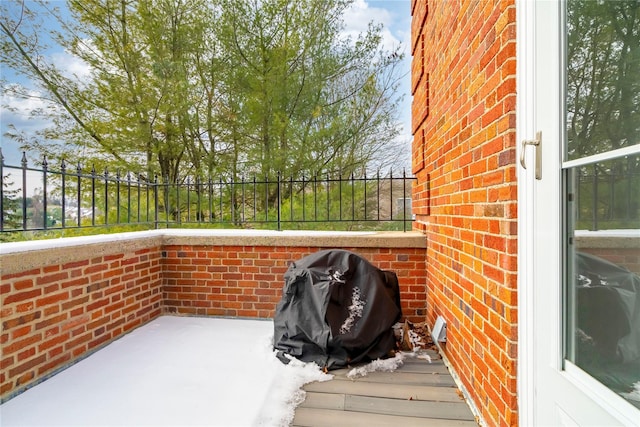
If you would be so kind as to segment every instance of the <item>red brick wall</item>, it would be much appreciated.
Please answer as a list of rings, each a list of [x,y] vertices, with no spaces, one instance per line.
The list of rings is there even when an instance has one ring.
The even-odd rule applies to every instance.
[[[1,310],[2,328],[0,334],[1,355],[0,390],[3,399],[120,336],[128,331],[149,321],[161,314],[161,256],[159,248],[146,248],[130,253],[119,253],[102,256],[89,257],[75,261],[49,265],[6,274],[6,263],[1,278]],[[20,254],[23,261],[29,257],[29,253]]]
[[[180,314],[271,318],[274,314],[276,305],[280,300],[284,284],[283,277],[290,263],[321,249],[316,247],[208,246],[175,245],[163,247],[164,306],[166,312]],[[367,259],[378,268],[394,271],[398,275],[401,292],[401,299],[404,317],[414,322],[423,321],[426,308],[426,296],[425,287],[426,277],[424,249],[416,248],[391,249],[387,248],[343,248],[352,251]]]
[[[630,234],[628,235],[611,234],[611,232],[603,231],[590,232],[590,231],[577,230],[574,239],[575,248],[579,251],[591,254],[628,269],[630,271],[640,275],[640,244],[638,239]]]
[[[619,266],[623,267],[640,276],[640,249],[636,248],[588,248],[580,248],[580,251],[591,254],[604,259]]]
[[[237,317],[272,317],[284,284],[283,275],[290,262],[334,244],[342,242],[331,237],[301,239],[310,242],[317,241],[318,246],[301,246],[296,242],[281,246],[262,244],[235,246],[224,243],[218,245],[182,242],[211,241],[216,237],[172,237],[181,243],[163,243],[162,237],[147,237],[117,238],[115,242],[0,254],[1,275],[0,300],[1,329],[0,334],[0,392],[2,401],[10,397],[164,312],[191,315],[217,315]],[[378,242],[390,247],[369,247],[371,241],[351,250],[363,256],[379,268],[396,272],[400,280],[404,316],[413,321],[423,321],[426,308],[426,277],[424,240],[418,235],[414,235],[422,244],[402,248],[406,234],[400,233],[400,239],[378,238]],[[250,243],[258,238],[252,237],[243,239]]]
[[[428,320],[432,325],[439,314],[447,321],[447,341],[444,351],[487,425],[517,425],[516,368],[517,342],[517,196],[515,162],[516,47],[515,8],[514,1],[414,0],[412,4],[412,62],[413,170],[418,179],[413,204],[417,219],[416,228],[427,234]]]

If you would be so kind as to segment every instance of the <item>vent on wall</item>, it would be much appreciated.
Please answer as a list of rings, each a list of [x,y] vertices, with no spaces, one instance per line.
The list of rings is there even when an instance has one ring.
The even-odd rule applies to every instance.
[[[432,338],[434,342],[441,343],[446,343],[446,332],[447,328],[446,326],[446,322],[442,316],[438,316],[432,331]]]

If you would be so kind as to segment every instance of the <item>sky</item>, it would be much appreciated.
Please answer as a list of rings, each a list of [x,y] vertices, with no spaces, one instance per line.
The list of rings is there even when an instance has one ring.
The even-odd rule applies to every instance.
[[[344,18],[346,26],[345,31],[350,34],[356,34],[366,30],[368,23],[372,21],[384,24],[383,43],[388,50],[401,44],[405,57],[402,66],[402,72],[405,76],[399,89],[404,95],[404,100],[400,108],[399,115],[403,128],[400,139],[407,148],[407,159],[408,161],[411,139],[410,120],[410,60],[410,0],[355,0],[353,5]],[[15,74],[4,65],[0,64],[0,75],[10,83],[19,83],[34,89],[33,93],[34,97],[29,99],[21,99],[0,94],[0,145],[4,159],[4,163],[10,165],[20,165],[20,160],[22,156],[19,143],[4,136],[10,123],[22,131],[33,132],[44,127],[48,124],[44,119],[30,116],[31,112],[45,107],[43,101],[37,98],[38,91],[23,78]],[[57,64],[63,64],[68,72],[81,76],[87,73],[86,67],[78,60],[61,51],[51,51],[52,60]]]
[[[273,350],[273,320],[263,320],[168,316],[162,316],[115,341],[93,354],[0,406],[0,423],[3,427],[94,426],[262,426],[287,426],[293,419],[295,407],[304,401],[305,393],[301,388],[307,382],[332,380],[333,375],[323,373],[316,363],[304,363],[294,359],[286,366],[277,359]],[[430,361],[429,356],[418,348],[422,343],[418,337],[412,337],[414,352],[398,352],[395,357],[354,367],[346,374],[350,378],[358,378],[375,371],[394,371],[407,358],[423,358]]]

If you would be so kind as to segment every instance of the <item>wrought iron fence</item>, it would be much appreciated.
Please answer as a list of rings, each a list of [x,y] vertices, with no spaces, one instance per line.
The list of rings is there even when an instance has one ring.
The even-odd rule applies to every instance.
[[[576,172],[575,194],[576,228],[593,230],[610,229],[635,229],[640,228],[640,174],[629,167],[620,167],[625,164],[626,159],[617,159],[617,160],[581,167]],[[613,167],[616,162],[618,167]]]
[[[415,178],[402,173],[351,174],[347,175],[324,173],[309,177],[285,177],[278,174],[274,177],[203,178],[187,176],[174,183],[156,176],[151,179],[129,173],[90,170],[86,171],[79,165],[72,167],[63,162],[54,171],[44,159],[40,167],[30,167],[24,154],[20,166],[0,164],[0,200],[2,215],[0,223],[0,232],[5,235],[12,232],[61,230],[120,226],[124,228],[134,226],[140,229],[167,227],[224,227],[282,229],[341,229],[356,230],[371,229],[410,230],[412,221],[411,208],[411,194]]]

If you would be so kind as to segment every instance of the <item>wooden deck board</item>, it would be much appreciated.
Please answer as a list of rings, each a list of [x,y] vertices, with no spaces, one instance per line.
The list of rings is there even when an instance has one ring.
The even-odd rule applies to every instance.
[[[365,396],[308,392],[306,396],[306,405],[302,406],[320,409],[340,410],[417,417],[424,417],[457,420],[464,420],[473,421],[473,417],[464,401],[452,402],[439,402],[419,400],[414,400],[383,398]]]
[[[383,426],[387,425],[400,426],[477,426],[475,418],[468,405],[463,399],[446,367],[436,353],[432,356],[432,363],[419,359],[407,359],[395,372],[373,372],[352,379],[347,377],[349,369],[330,371],[335,376],[331,381],[316,382],[305,385],[306,399],[296,410],[293,426]]]
[[[431,363],[424,361],[418,363],[406,363],[401,366],[401,368],[392,373],[401,373],[405,374],[410,373],[421,373],[434,374],[432,373],[440,374],[449,375],[449,372],[447,368],[442,362],[436,363]],[[351,371],[351,369],[346,368],[344,369],[333,370],[328,373],[338,376],[342,376],[346,377],[347,373]]]
[[[302,407],[297,410],[293,422],[293,426],[300,427],[339,427],[343,426],[356,427],[369,427],[373,426],[380,427],[390,426],[397,427],[472,427],[477,426],[476,421],[454,420],[431,418],[387,415],[312,408]]]
[[[318,383],[311,383],[304,386],[304,390],[324,393],[347,394],[377,397],[400,399],[427,400],[449,402],[455,402],[461,400],[455,387],[444,387],[429,385],[388,384],[380,383],[366,382],[359,380],[348,380],[334,379],[329,381]]]
[[[347,380],[351,381],[359,379],[364,380],[364,382],[373,383],[395,384],[416,385],[447,386],[455,387],[455,383],[450,375],[444,375],[436,373],[396,372],[378,372],[374,375],[369,374],[365,377],[361,377],[352,379],[347,377],[346,373],[337,373],[330,372],[335,375],[335,379]]]
[[[404,372],[406,371],[399,372],[376,372],[375,375],[367,374],[366,382],[374,383],[397,384],[403,384],[445,386],[454,387],[455,383],[448,372],[444,373],[432,372],[418,372],[414,371]],[[347,377],[347,371],[343,372],[329,372],[337,379],[352,381],[356,379],[366,378],[360,377],[351,378]]]

